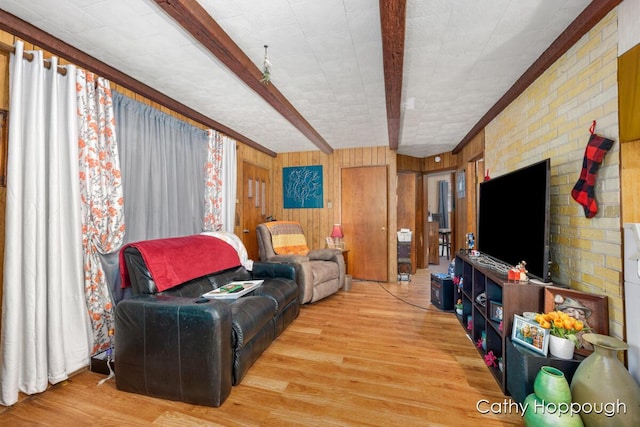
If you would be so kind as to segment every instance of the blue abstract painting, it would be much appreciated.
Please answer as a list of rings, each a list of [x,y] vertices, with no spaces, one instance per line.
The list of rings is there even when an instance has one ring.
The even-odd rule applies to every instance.
[[[313,166],[291,167],[283,167],[283,183],[284,209],[293,208],[323,208],[323,176],[322,165],[315,165]]]

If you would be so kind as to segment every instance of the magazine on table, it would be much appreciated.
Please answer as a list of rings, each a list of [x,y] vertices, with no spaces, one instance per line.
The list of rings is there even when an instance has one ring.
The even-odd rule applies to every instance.
[[[234,281],[226,284],[204,294],[202,296],[206,298],[227,299],[236,299],[252,291],[261,285],[265,280],[245,280],[243,281]]]

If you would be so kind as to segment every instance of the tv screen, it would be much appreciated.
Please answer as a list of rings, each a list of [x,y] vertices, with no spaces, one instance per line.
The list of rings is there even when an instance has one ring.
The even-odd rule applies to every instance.
[[[489,180],[480,184],[477,245],[480,252],[510,265],[515,265],[524,260],[529,274],[543,281],[548,281],[549,269],[550,185],[550,158]]]

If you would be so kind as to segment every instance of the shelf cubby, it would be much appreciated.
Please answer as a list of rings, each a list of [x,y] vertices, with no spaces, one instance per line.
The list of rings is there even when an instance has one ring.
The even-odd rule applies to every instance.
[[[462,252],[457,255],[456,264],[456,274],[461,276],[463,281],[462,291],[459,297],[463,302],[463,315],[457,317],[475,346],[482,335],[483,330],[486,334],[486,352],[480,347],[479,352],[483,358],[490,350],[497,357],[503,357],[503,370],[496,367],[488,367],[498,383],[503,393],[507,395],[507,381],[508,369],[506,357],[506,351],[507,339],[510,337],[514,314],[521,314],[526,311],[538,312],[542,310],[544,285],[509,281],[504,274],[481,265],[473,258]],[[502,303],[503,322],[492,320],[489,309],[490,301]],[[477,296],[484,292],[486,297],[486,306],[477,303]],[[467,315],[472,315],[472,331],[467,330]],[[502,331],[499,327],[502,322]]]

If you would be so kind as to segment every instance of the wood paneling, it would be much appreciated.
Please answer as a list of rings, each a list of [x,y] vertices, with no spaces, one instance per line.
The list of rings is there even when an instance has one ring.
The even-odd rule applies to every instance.
[[[303,152],[280,153],[273,161],[272,179],[274,194],[273,214],[276,219],[298,221],[303,225],[310,247],[326,247],[325,238],[331,231],[333,224],[341,222],[341,203],[340,199],[341,189],[341,168],[346,167],[382,165],[388,165],[388,198],[389,202],[388,225],[390,232],[397,229],[396,198],[396,152],[386,147],[367,147],[336,150],[330,156],[319,151]],[[284,209],[283,205],[282,182],[282,168],[292,166],[303,166],[306,165],[322,165],[324,178],[324,207],[316,209]],[[397,261],[394,253],[389,255],[388,268],[388,277],[397,277]],[[394,248],[398,237],[389,232],[389,248]]]
[[[640,84],[638,84],[640,72],[640,44],[618,57],[618,84],[619,106],[619,136],[622,143],[640,139]]]
[[[429,156],[423,159],[423,172],[435,172],[443,170],[456,169],[458,156],[451,152],[447,152],[436,155]],[[436,161],[436,157],[440,157],[440,161]]]
[[[397,193],[398,197],[397,210],[397,225],[398,229],[405,228],[409,229],[413,232],[410,255],[411,263],[411,273],[415,274],[418,263],[418,252],[417,254],[418,242],[423,241],[422,228],[422,216],[418,217],[418,201],[421,205],[421,192],[418,191],[416,174],[412,173],[398,173],[398,188]],[[424,266],[424,259],[420,262],[422,269]],[[397,248],[389,248],[393,251]],[[420,224],[420,230],[417,229]]]
[[[0,52],[0,81],[8,83],[0,85],[0,109],[5,110],[9,110],[9,70],[10,54],[7,52]],[[2,39],[0,36],[0,42]]]
[[[423,172],[424,159],[415,157],[398,154],[397,157],[397,170],[400,172],[410,172],[408,171],[417,172]]]
[[[439,234],[439,222],[427,222],[427,242],[426,246],[428,246],[428,263],[431,264],[439,265],[440,261]]]
[[[457,167],[460,171],[464,168],[465,163],[476,160],[484,156],[485,137],[484,128],[456,155]]]
[[[476,225],[477,221],[477,216],[475,200],[476,200],[476,167],[475,162],[482,159],[484,155],[485,134],[483,129],[466,145],[462,149],[457,155],[457,163],[456,174],[461,173],[465,173],[465,194],[463,198],[458,197],[457,188],[455,194],[455,232],[452,237],[452,249],[458,249],[466,246],[465,237],[467,232],[473,232],[477,235]],[[454,189],[456,186],[457,176],[454,176]]]
[[[640,183],[640,140],[621,144],[620,150],[621,154],[621,196],[623,201],[622,216],[622,223],[633,222],[640,222],[640,197],[638,197],[638,183]]]

